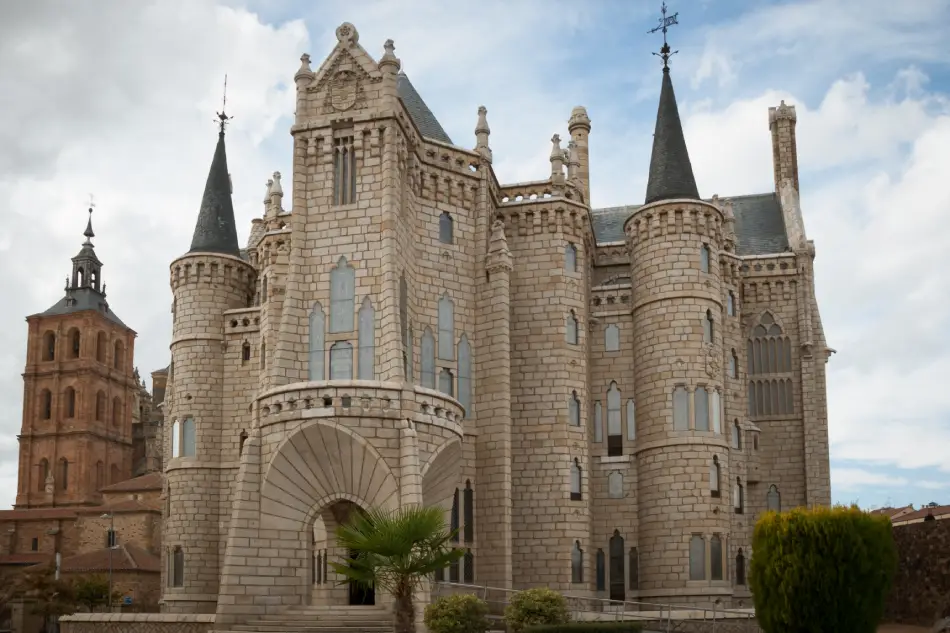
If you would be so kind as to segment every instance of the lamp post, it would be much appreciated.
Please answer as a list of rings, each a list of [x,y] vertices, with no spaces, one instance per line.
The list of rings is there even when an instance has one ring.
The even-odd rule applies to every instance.
[[[109,588],[108,603],[109,611],[112,612],[113,582],[113,551],[116,541],[114,527],[114,513],[103,513],[101,518],[110,520],[110,528],[108,536],[109,562]]]

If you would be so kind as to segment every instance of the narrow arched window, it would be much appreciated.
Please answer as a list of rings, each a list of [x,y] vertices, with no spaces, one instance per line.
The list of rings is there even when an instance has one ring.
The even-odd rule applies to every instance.
[[[439,239],[441,243],[448,244],[454,244],[454,221],[450,213],[443,211],[439,218]]]
[[[594,431],[594,442],[598,443],[603,442],[603,430],[602,407],[600,400],[594,403],[594,413],[593,417]]]
[[[181,448],[183,457],[194,457],[196,454],[196,428],[194,418],[189,416],[185,418],[182,424],[182,433]]]
[[[266,369],[267,354],[266,341],[262,341],[260,348],[260,369]]]
[[[463,525],[464,541],[467,543],[474,543],[474,490],[470,480],[466,480],[466,484],[463,493]]]
[[[627,440],[632,441],[636,440],[636,425],[635,404],[633,399],[628,399],[626,407]]]
[[[183,587],[184,583],[184,553],[181,546],[176,546],[173,550],[171,560],[172,564],[171,583],[173,587]]]
[[[463,572],[462,579],[463,583],[470,584],[475,583],[475,574],[474,555],[471,549],[467,548],[463,558]]]
[[[172,457],[177,458],[181,456],[181,426],[179,421],[175,420],[172,427]]]
[[[618,386],[616,382],[611,382],[610,386],[607,393],[607,424],[608,456],[618,456],[623,454],[621,394]]]
[[[732,348],[731,353],[729,360],[728,371],[728,376],[734,379],[738,377],[738,360],[736,350]]]
[[[112,425],[118,427],[121,421],[123,410],[122,401],[117,397],[113,399],[112,408]]]
[[[262,304],[266,303],[268,299],[268,279],[266,275],[261,278],[261,285],[260,296]]]
[[[454,304],[446,292],[440,299],[438,303],[438,358],[442,360],[454,360],[455,341],[454,338]]]
[[[580,426],[580,402],[575,389],[571,395],[568,402],[569,424],[572,426]]]
[[[742,448],[741,443],[741,431],[740,424],[736,418],[732,427],[732,448],[739,450]]]
[[[781,500],[779,491],[775,485],[770,485],[766,497],[768,511],[781,512]]]
[[[639,564],[638,547],[631,547],[629,551],[629,559],[628,563],[629,569],[629,588],[634,591],[639,589]]]
[[[576,540],[572,549],[571,558],[572,584],[578,584],[583,583],[583,550],[581,549],[579,541]]]
[[[694,581],[706,580],[705,549],[705,539],[700,535],[692,535],[689,544],[689,580]]]
[[[736,563],[735,561],[736,568],[735,572],[736,584],[743,587],[746,583],[745,557],[742,548],[739,548],[736,558]]]
[[[329,352],[330,371],[329,374],[330,380],[351,380],[353,377],[353,347],[351,343],[347,341],[338,341],[331,346]]]
[[[734,509],[736,514],[744,514],[744,487],[739,477],[737,477],[733,492]]]
[[[314,302],[309,317],[309,339],[308,378],[312,381],[325,380],[325,317],[322,305],[318,302]]]
[[[727,306],[727,316],[736,316],[735,304],[736,306],[735,298],[735,294],[730,290],[727,294],[726,300]]]
[[[96,339],[96,361],[104,364],[106,361],[106,346],[107,344],[105,332],[98,332]]]
[[[117,340],[114,344],[113,365],[116,370],[122,370],[124,367],[124,347],[121,341]]]
[[[441,392],[454,398],[454,377],[452,371],[447,368],[441,368],[439,373],[438,388]]]
[[[375,380],[375,312],[369,297],[365,297],[359,312],[358,319],[358,378],[362,380]]]
[[[620,331],[618,326],[614,324],[608,324],[605,329],[605,351],[612,352],[620,351]]]
[[[249,343],[245,341],[242,346],[242,364],[246,364],[251,358],[251,347]]]
[[[579,341],[579,323],[574,311],[572,309],[566,317],[566,331],[565,335],[567,343],[576,345]]]
[[[60,468],[60,487],[63,491],[68,489],[69,470],[69,464],[66,458],[61,458],[59,462]]]
[[[37,491],[42,492],[45,490],[45,484],[50,474],[49,463],[47,459],[42,458],[38,466],[38,472]]]
[[[609,541],[609,564],[610,592],[609,596],[611,600],[624,601],[626,596],[625,587],[625,549],[624,540],[618,530],[614,530],[613,534]]]
[[[601,592],[606,590],[606,559],[604,551],[602,549],[598,549],[596,553],[595,570],[595,580],[596,590]]]
[[[673,392],[673,430],[689,430],[689,395],[685,386],[676,386]]]
[[[353,330],[353,323],[355,308],[355,270],[347,261],[346,257],[341,257],[336,266],[331,270],[330,279],[330,314],[329,331],[332,333],[349,332]]]
[[[411,381],[411,366],[409,360],[412,341],[409,335],[408,300],[408,287],[404,272],[400,275],[399,290],[399,307],[400,327],[402,346],[402,353],[404,377],[407,381]]]
[[[56,335],[51,331],[49,331],[44,334],[43,340],[42,357],[42,361],[51,361],[55,360],[56,352]]]
[[[702,273],[710,273],[710,268],[711,252],[710,247],[706,244],[702,244],[700,251],[700,269]]]
[[[72,329],[69,334],[70,348],[70,354],[71,358],[76,359],[80,357],[81,347],[81,336],[78,329]]]
[[[576,457],[571,464],[570,477],[570,500],[582,500],[582,470],[579,463],[579,461]]]
[[[694,393],[695,431],[710,431],[709,406],[709,399],[707,391],[705,387],[700,386],[696,388]]]
[[[67,387],[65,392],[66,400],[66,418],[74,418],[76,411],[76,390],[72,387]]]
[[[722,539],[718,534],[714,534],[710,540],[710,556],[711,580],[715,581],[719,581],[723,580],[723,554]]]
[[[466,334],[462,333],[457,346],[458,370],[458,382],[457,397],[464,410],[463,415],[464,418],[471,418],[473,413],[472,408],[472,368],[471,347],[468,341]]]
[[[577,248],[573,243],[569,243],[565,246],[564,253],[564,263],[565,271],[571,273],[577,272]]]
[[[422,386],[435,390],[435,340],[430,328],[426,327],[423,333],[421,341],[421,378]]]
[[[453,495],[453,501],[450,516],[450,529],[452,532],[452,541],[456,543],[460,542],[460,492],[458,488],[455,488]]]
[[[720,488],[721,472],[718,456],[714,456],[710,466],[709,481],[710,493],[712,497],[717,498],[721,496]]]
[[[246,442],[248,438],[248,435],[246,431],[242,430],[239,436],[239,456],[243,455],[243,451]]]
[[[43,389],[41,392],[40,399],[41,419],[48,420],[52,418],[52,395],[51,391],[47,389]]]
[[[721,404],[721,397],[718,390],[713,389],[709,393],[709,406],[713,432],[718,433],[722,433],[721,422],[721,417],[722,413]]]
[[[714,339],[714,323],[712,314],[710,310],[706,310],[705,317],[703,323],[703,341],[706,343],[713,343]]]

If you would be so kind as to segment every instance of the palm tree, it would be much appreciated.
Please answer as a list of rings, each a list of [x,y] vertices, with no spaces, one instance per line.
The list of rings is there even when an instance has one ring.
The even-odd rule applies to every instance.
[[[415,633],[414,591],[426,577],[438,570],[443,569],[463,556],[463,551],[449,545],[455,533],[446,529],[443,511],[438,507],[405,506],[392,512],[376,508],[364,513],[355,513],[351,521],[337,529],[337,545],[353,553],[341,563],[332,563],[333,569],[347,579],[374,588],[380,588],[392,594],[394,599],[395,633]]]

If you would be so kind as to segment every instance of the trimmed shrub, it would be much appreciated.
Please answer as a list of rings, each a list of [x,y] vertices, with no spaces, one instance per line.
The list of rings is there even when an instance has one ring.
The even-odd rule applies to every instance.
[[[427,606],[424,613],[424,622],[430,633],[485,633],[489,627],[487,604],[477,596],[465,594],[460,594],[441,597]]]
[[[565,624],[551,625],[540,625],[532,626],[526,629],[525,633],[641,633],[642,627],[639,623],[633,622],[611,621],[613,622],[601,622],[591,621],[589,622],[570,622]]]
[[[761,517],[754,529],[750,570],[750,582],[758,623],[766,633],[874,633],[883,614],[885,600],[896,572],[897,556],[890,520],[885,516],[873,516],[855,507],[838,506],[834,508],[799,509],[784,513],[769,512]]]
[[[569,623],[570,617],[566,600],[561,594],[548,588],[535,588],[518,592],[512,598],[505,610],[504,619],[510,633],[519,633],[528,627],[535,625],[556,625]]]

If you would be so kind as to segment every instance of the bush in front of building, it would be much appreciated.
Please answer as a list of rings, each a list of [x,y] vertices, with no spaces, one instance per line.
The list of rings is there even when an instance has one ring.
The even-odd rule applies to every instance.
[[[424,617],[424,622],[430,633],[485,633],[489,627],[487,603],[476,596],[464,594],[440,597],[425,608]]]
[[[534,588],[518,592],[511,599],[510,603],[505,607],[504,620],[510,633],[519,633],[529,627],[537,625],[559,625],[568,623],[570,619],[570,614],[567,607],[567,602],[563,595],[548,588]]]
[[[796,509],[785,513],[767,512],[756,524],[753,536],[750,582],[758,623],[766,633],[874,633],[883,615],[885,600],[896,572],[897,556],[890,520],[885,516],[873,516],[855,507],[838,506],[833,508]]]
[[[603,622],[591,621],[589,622],[571,622],[563,624],[551,625],[540,625],[532,626],[526,629],[525,633],[640,633],[642,630],[642,625],[634,622]]]

